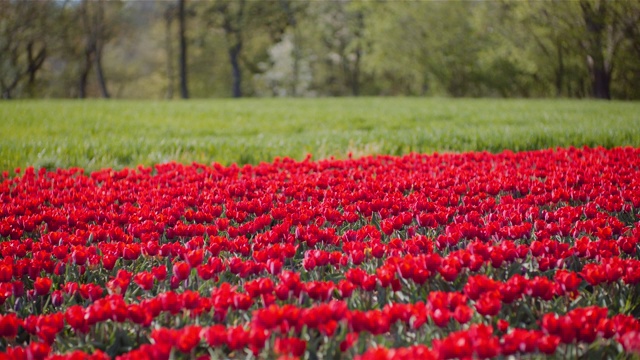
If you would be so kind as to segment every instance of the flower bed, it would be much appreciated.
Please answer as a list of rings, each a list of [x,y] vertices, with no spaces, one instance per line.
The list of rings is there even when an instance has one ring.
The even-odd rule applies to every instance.
[[[82,169],[26,170],[13,177],[5,172],[0,188],[0,359],[70,359],[119,357],[123,359],[214,358],[279,358],[439,359],[520,355],[531,357],[624,357],[640,350],[640,261],[637,254],[640,237],[640,148],[569,149],[525,152],[442,154],[296,162],[286,158],[265,165],[237,167],[169,164],[116,171],[108,169],[85,175]]]

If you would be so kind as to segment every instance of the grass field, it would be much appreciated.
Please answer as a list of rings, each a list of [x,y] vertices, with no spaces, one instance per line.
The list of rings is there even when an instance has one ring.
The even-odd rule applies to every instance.
[[[91,170],[107,167],[119,168],[173,161],[229,164],[257,163],[284,156],[302,159],[309,153],[316,159],[331,157],[344,158],[350,151],[355,156],[380,153],[397,155],[412,152],[488,150],[495,153],[504,149],[521,150],[566,146],[640,146],[640,103],[564,100],[532,100],[384,98],[286,99],[199,100],[181,102],[143,101],[60,100],[42,101],[13,101],[0,103],[0,171],[28,166],[52,168],[76,166]]]

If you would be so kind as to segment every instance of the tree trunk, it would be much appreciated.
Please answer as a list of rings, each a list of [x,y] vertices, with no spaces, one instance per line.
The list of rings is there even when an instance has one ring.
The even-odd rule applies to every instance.
[[[293,45],[292,54],[293,59],[292,72],[292,78],[290,84],[290,92],[292,97],[298,96],[298,92],[297,89],[300,76],[300,63],[302,58],[299,27],[297,22],[296,15],[289,2],[290,1],[281,0],[282,5],[284,10],[287,15],[289,24],[293,30],[292,37],[292,47]]]
[[[590,74],[592,85],[592,96],[599,99],[610,99],[611,63],[612,59],[605,60],[604,47],[605,40],[604,37],[607,24],[606,20],[607,12],[607,5],[605,1],[599,2],[594,6],[590,3],[583,0],[580,4],[587,34],[583,45],[587,53],[587,63]],[[615,44],[610,44],[612,49],[615,49]]]
[[[98,84],[103,98],[110,98],[110,95],[108,91],[102,65],[102,49],[96,50],[94,58],[95,63],[96,73]]]
[[[302,56],[301,51],[300,37],[299,30],[297,25],[295,25],[293,33],[293,37],[292,41],[293,47],[292,53],[293,59],[292,80],[291,85],[291,97],[298,97],[298,86],[300,79],[300,64]]]
[[[233,76],[232,93],[234,98],[238,98],[242,97],[242,91],[241,87],[242,77],[239,61],[239,56],[241,48],[241,44],[237,44],[229,48],[229,53],[230,61],[232,68],[232,78]]]
[[[360,94],[360,71],[361,53],[362,53],[360,48],[358,47],[355,54],[356,55],[353,68],[352,75],[352,95],[355,96],[359,96]]]
[[[226,7],[222,9],[223,21],[222,27],[225,33],[229,58],[232,69],[232,95],[234,98],[238,98],[242,97],[242,91],[241,87],[242,81],[242,75],[240,65],[240,56],[243,45],[243,38],[242,29],[245,0],[239,0],[236,15],[231,14],[230,10]]]
[[[85,62],[84,66],[81,71],[79,79],[78,88],[78,97],[82,99],[87,98],[87,88],[88,76],[91,66],[91,56],[92,52],[88,47],[85,51]]]
[[[84,65],[80,72],[78,87],[78,97],[82,99],[87,98],[87,89],[88,77],[92,64],[92,58],[95,53],[96,43],[95,24],[89,17],[88,0],[82,0],[80,4],[81,19],[83,28],[85,34],[84,43],[85,41],[84,52]]]
[[[185,99],[189,98],[188,86],[187,81],[187,46],[185,34],[186,23],[185,6],[185,0],[178,0],[179,34],[180,47],[179,62],[179,67],[180,87],[181,97]]]
[[[353,66],[351,83],[352,91],[353,96],[360,96],[360,87],[361,63],[363,51],[362,48],[362,40],[365,26],[364,21],[364,15],[361,11],[356,14],[357,23],[357,27],[355,33],[357,40],[357,46],[355,50],[355,58]]]
[[[590,71],[592,78],[592,94],[595,98],[602,99],[611,99],[610,89],[611,75],[604,65],[604,62],[599,62],[591,61]]]
[[[12,98],[11,92],[14,90],[18,83],[21,77],[18,73],[11,83],[12,84],[7,85],[2,82],[2,87],[3,89],[2,94],[2,98],[7,100]]]
[[[171,31],[174,13],[174,6],[172,5],[167,8],[165,15],[165,30],[166,34],[165,41],[165,46],[167,58],[167,81],[168,79],[167,91],[165,97],[168,99],[172,99],[174,90],[174,73],[173,64],[174,58],[172,37]]]
[[[42,66],[46,57],[46,47],[43,46],[35,55],[34,52],[34,43],[30,42],[27,46],[27,57],[28,65],[27,63],[28,84],[27,82],[29,96],[35,96],[35,88],[36,74]]]
[[[563,89],[564,81],[564,68],[563,51],[562,47],[560,43],[556,44],[557,50],[557,54],[558,66],[556,72],[556,77],[555,81],[556,89],[556,97],[561,97]]]

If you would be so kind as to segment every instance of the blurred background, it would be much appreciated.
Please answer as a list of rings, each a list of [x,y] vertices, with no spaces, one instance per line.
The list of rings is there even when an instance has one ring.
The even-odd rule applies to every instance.
[[[640,99],[640,0],[610,1],[599,0],[551,1],[440,1],[273,0],[157,1],[36,1],[0,0],[0,92],[2,98],[168,98],[373,96],[530,97]]]

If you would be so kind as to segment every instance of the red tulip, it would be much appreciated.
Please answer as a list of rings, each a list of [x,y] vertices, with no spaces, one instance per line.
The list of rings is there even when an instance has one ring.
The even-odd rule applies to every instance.
[[[52,304],[57,307],[59,307],[63,304],[64,300],[64,298],[61,290],[56,290],[52,292],[51,297]]]
[[[277,354],[281,354],[283,355],[290,354],[294,356],[301,356],[305,353],[307,343],[303,340],[296,338],[277,338],[275,341],[274,349]]]
[[[560,342],[560,337],[553,335],[546,335],[539,338],[537,344],[538,349],[544,354],[548,355],[552,355],[556,350]]]
[[[182,281],[188,278],[190,273],[190,268],[188,264],[184,262],[178,262],[173,265],[173,273],[176,278],[180,281]]]
[[[439,327],[443,327],[447,325],[451,316],[451,315],[449,311],[450,310],[437,308],[438,309],[435,309],[431,315],[431,317],[435,324]]]
[[[148,272],[141,272],[134,275],[133,280],[142,289],[147,291],[152,289],[153,288],[154,278],[152,274]]]
[[[28,359],[39,360],[45,359],[51,350],[50,346],[48,344],[39,342],[33,342],[28,345],[26,350],[26,354]]]
[[[165,265],[163,265],[156,267],[152,268],[151,273],[152,271],[153,276],[159,281],[162,281],[166,279],[167,275],[167,269]]]
[[[179,337],[177,339],[176,347],[183,353],[190,353],[192,349],[196,347],[200,341],[200,336],[201,328],[200,326],[190,325],[192,326],[187,326],[181,330]]]
[[[509,327],[509,323],[505,320],[503,319],[499,319],[497,323],[497,327],[499,331],[504,332],[506,332],[507,331]]]
[[[476,309],[481,315],[486,316],[494,316],[498,314],[501,308],[500,293],[496,291],[492,291],[484,294],[477,300],[475,305]]]
[[[68,308],[65,312],[65,321],[70,325],[73,330],[84,333],[88,331],[88,327],[85,320],[85,310],[81,306],[77,305],[73,305]]]
[[[14,313],[10,313],[5,315],[0,314],[0,337],[15,338],[18,333],[19,327],[22,326],[22,321]]]
[[[34,288],[37,295],[42,296],[49,294],[52,284],[52,280],[48,278],[42,278],[38,277],[34,282]]]
[[[455,309],[453,316],[456,321],[461,324],[465,324],[465,323],[469,322],[472,317],[473,313],[472,309],[466,305],[460,305],[455,308]]]

